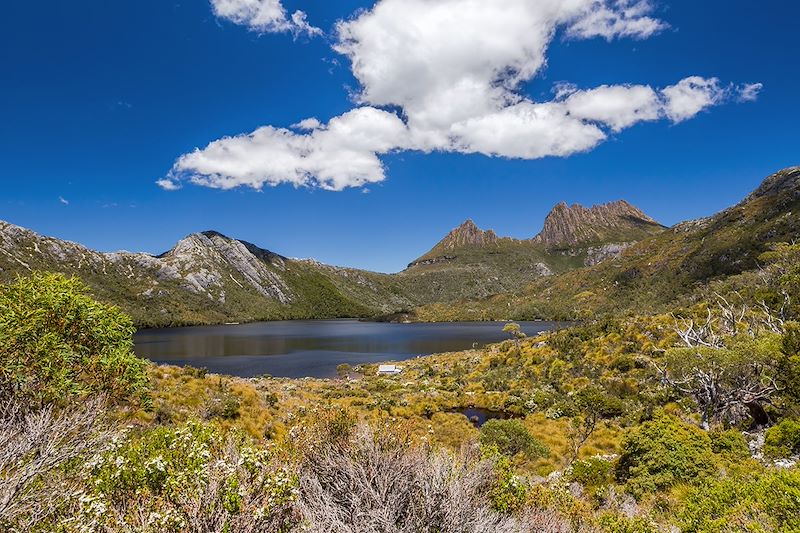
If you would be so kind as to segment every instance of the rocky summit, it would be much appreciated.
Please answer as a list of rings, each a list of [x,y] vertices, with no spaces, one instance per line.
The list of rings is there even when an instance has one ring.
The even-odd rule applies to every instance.
[[[453,250],[460,247],[467,246],[484,246],[498,243],[498,238],[493,230],[482,230],[470,219],[469,219],[454,229],[439,243],[438,247],[447,250]]]
[[[623,200],[587,207],[577,204],[568,206],[564,201],[555,206],[545,219],[543,230],[534,238],[534,242],[543,244],[548,248],[565,248],[611,242],[627,242],[636,241],[666,229],[639,209]]]

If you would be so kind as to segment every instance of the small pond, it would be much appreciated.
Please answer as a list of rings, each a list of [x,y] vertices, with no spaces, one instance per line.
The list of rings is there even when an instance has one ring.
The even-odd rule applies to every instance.
[[[472,424],[477,428],[479,428],[485,424],[488,420],[497,419],[507,420],[508,419],[517,418],[520,416],[504,411],[498,411],[481,408],[470,407],[457,412],[467,417]]]

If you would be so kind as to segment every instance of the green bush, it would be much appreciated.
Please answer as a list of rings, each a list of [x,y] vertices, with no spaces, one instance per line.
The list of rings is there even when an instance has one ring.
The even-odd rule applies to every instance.
[[[132,337],[135,329],[131,319],[116,308],[98,303],[87,295],[86,287],[76,278],[66,278],[61,274],[36,274],[0,288],[0,398],[14,397],[21,403],[32,407],[61,402],[95,393],[103,393],[114,399],[144,399],[148,391],[147,363],[134,354]]]
[[[571,466],[568,476],[569,481],[577,482],[586,487],[598,487],[607,485],[613,481],[614,462],[600,458],[595,457],[587,459],[575,461]]]
[[[750,456],[750,452],[746,441],[743,436],[739,431],[732,429],[726,430],[712,430],[709,434],[711,440],[712,450],[715,454],[719,454],[727,457],[730,459],[744,459]]]
[[[647,519],[643,517],[628,517],[623,515],[612,513],[605,513],[599,518],[598,522],[601,529],[604,533],[656,533],[660,530]]]
[[[517,420],[510,420],[492,419],[483,424],[480,431],[480,442],[483,447],[488,448],[494,446],[499,452],[511,457],[520,454],[530,459],[549,456],[550,451],[542,442],[535,438],[525,426]]]
[[[783,395],[794,404],[800,404],[800,323],[792,321],[785,324],[785,333],[782,339],[781,353],[779,359],[778,366],[779,370],[778,375],[778,380],[783,390]]]
[[[584,413],[590,414],[596,418],[600,418],[609,419],[621,416],[625,410],[624,402],[620,398],[610,395],[600,387],[594,386],[590,386],[578,392],[575,396],[575,402],[578,408]]]
[[[678,515],[678,522],[682,531],[686,533],[712,533],[734,531],[769,531],[796,532],[800,531],[800,471],[795,469],[787,471],[773,471],[713,480],[696,487],[690,491]]]
[[[772,458],[784,458],[800,452],[800,420],[785,419],[778,424],[767,431],[765,437],[765,442],[763,450],[766,456]]]
[[[496,461],[494,470],[496,478],[489,492],[489,499],[492,509],[499,512],[506,513],[510,513],[518,511],[525,505],[528,492],[528,487],[519,476],[514,473],[510,462],[507,457],[498,457]]]
[[[205,530],[200,524],[218,524],[213,531],[285,531],[293,520],[291,507],[297,496],[299,481],[297,473],[287,464],[278,464],[267,449],[255,447],[236,434],[225,435],[213,426],[190,422],[176,429],[161,427],[131,435],[124,439],[116,439],[107,450],[96,455],[83,466],[83,489],[78,495],[74,510],[69,510],[61,523],[45,531],[158,531],[166,533]]]
[[[714,470],[714,458],[712,450],[711,438],[700,428],[683,422],[674,416],[658,414],[654,419],[628,431],[623,438],[621,455],[616,468],[616,475],[619,481],[627,483],[628,490],[636,497],[664,489],[681,482],[693,482]]]

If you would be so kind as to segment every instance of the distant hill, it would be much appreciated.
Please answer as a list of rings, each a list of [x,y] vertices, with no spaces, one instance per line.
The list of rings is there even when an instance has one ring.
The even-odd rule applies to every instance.
[[[477,300],[465,300],[446,306],[439,304],[422,308],[418,313],[422,319],[505,318],[575,318],[587,314],[656,311],[674,307],[677,302],[690,303],[699,298],[709,284],[759,269],[758,257],[774,243],[800,240],[800,167],[791,167],[780,171],[768,177],[749,195],[738,204],[710,217],[681,223],[665,231],[661,230],[629,247],[616,256],[598,264],[561,273],[555,276],[534,280],[521,289]],[[566,235],[570,232],[554,232],[550,235]]]
[[[6,281],[32,270],[57,271],[82,278],[101,300],[116,304],[132,316],[141,325],[168,325],[275,319],[369,316],[412,306],[389,276],[352,269],[331,267],[310,261],[289,259],[246,242],[233,239],[216,232],[195,233],[181,240],[169,251],[159,256],[130,252],[103,253],[92,251],[78,244],[42,236],[23,228],[0,221],[0,278]]]
[[[62,272],[82,278],[100,299],[118,305],[142,325],[168,325],[299,318],[373,317],[411,311],[417,307],[435,303],[450,304],[463,300],[477,300],[518,290],[527,284],[612,258],[639,239],[664,229],[625,201],[589,208],[559,204],[546,218],[543,231],[536,238],[520,239],[500,237],[490,230],[483,231],[468,219],[402,272],[391,275],[326,265],[312,260],[296,260],[213,231],[192,234],[179,241],[172,249],[158,256],[127,252],[101,253],[72,242],[46,237],[8,223],[0,222],[0,279],[7,281],[20,274],[35,270]]]

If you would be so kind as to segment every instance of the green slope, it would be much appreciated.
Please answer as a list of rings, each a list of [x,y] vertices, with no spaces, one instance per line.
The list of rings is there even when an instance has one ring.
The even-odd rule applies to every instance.
[[[583,316],[633,311],[641,312],[665,310],[681,303],[692,303],[709,284],[759,268],[758,257],[776,243],[793,241],[800,237],[800,167],[793,167],[781,171],[769,177],[750,195],[740,203],[709,218],[682,223],[666,231],[645,239],[626,250],[619,256],[592,267],[576,269],[553,277],[536,280],[520,290],[479,300],[462,301],[455,304],[426,306],[418,311],[419,317],[426,320],[468,318],[579,318]]]

